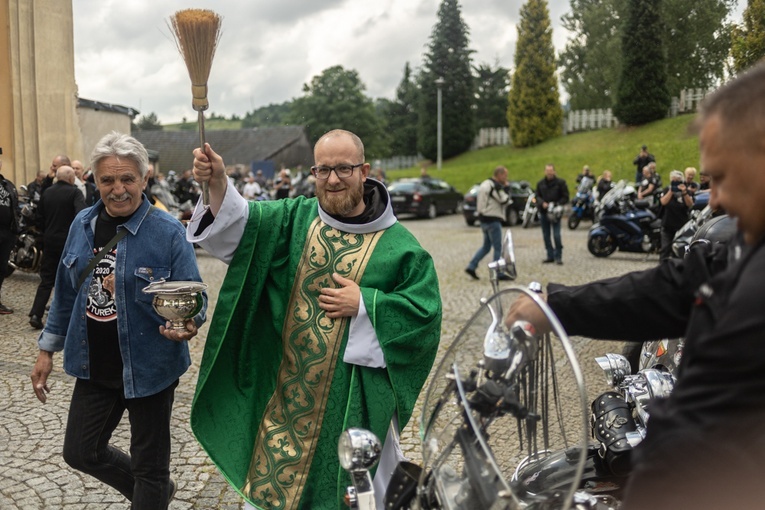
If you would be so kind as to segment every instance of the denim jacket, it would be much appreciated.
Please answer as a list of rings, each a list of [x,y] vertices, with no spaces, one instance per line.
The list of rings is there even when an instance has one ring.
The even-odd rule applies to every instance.
[[[151,306],[152,295],[143,294],[142,289],[152,282],[163,278],[167,280],[201,281],[193,246],[186,241],[184,226],[165,212],[150,209],[150,203],[144,194],[142,203],[131,218],[118,228],[125,228],[130,232],[117,243],[115,270],[115,296],[119,345],[123,362],[124,393],[126,398],[137,398],[152,395],[166,388],[182,375],[191,364],[187,342],[177,342],[167,339],[159,333],[159,326],[165,324],[165,320],[156,313]],[[93,256],[95,222],[104,206],[101,200],[94,205],[80,212],[72,223],[57,272],[54,295],[45,327],[38,340],[39,349],[53,352],[64,351],[64,370],[72,376],[83,379],[90,379],[86,312],[87,296],[92,274],[87,275],[82,286],[78,288],[80,276]],[[204,306],[194,320],[199,327],[206,319],[207,296],[204,292]]]

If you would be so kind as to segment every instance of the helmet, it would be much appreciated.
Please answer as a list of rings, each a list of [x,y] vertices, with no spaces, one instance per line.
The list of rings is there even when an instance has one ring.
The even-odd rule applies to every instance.
[[[548,208],[547,214],[547,218],[550,223],[555,223],[559,222],[563,214],[563,206],[559,205],[553,206],[555,207]]]

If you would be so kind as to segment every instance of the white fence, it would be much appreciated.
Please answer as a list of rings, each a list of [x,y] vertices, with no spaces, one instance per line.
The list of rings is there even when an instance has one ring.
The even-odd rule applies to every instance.
[[[415,156],[396,156],[391,158],[380,160],[375,160],[374,165],[375,167],[379,167],[385,170],[407,168],[418,165],[424,158],[420,155]]]
[[[573,132],[614,127],[620,124],[617,118],[613,116],[611,109],[607,109],[570,111],[564,121],[564,134]],[[680,92],[680,97],[675,97],[671,98],[671,102],[667,117],[675,117],[679,114],[684,113],[689,113],[697,111],[699,105],[705,96],[715,89],[698,89],[685,89]]]
[[[570,111],[564,119],[563,124],[563,134],[583,131],[618,127],[620,123],[609,107],[608,109],[598,109]],[[667,117],[675,117],[679,114],[697,111],[699,105],[705,96],[715,89],[685,89],[680,92],[680,97],[673,97]],[[509,128],[482,128],[474,140],[471,150],[493,146],[510,144]]]

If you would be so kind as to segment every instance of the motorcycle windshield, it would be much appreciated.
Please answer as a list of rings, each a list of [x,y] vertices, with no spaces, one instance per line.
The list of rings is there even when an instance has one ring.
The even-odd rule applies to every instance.
[[[585,176],[581,180],[577,189],[577,193],[585,194],[590,193],[594,184],[594,179],[590,177]]]
[[[587,398],[582,375],[569,339],[546,303],[535,294],[523,288],[510,288],[497,293],[484,303],[458,334],[433,373],[426,392],[421,419],[424,470],[420,482],[419,494],[439,503],[441,508],[466,509],[486,509],[568,507],[578,486],[585,460],[588,431]],[[564,475],[570,478],[549,491],[529,490],[534,465],[553,453],[570,448],[573,469]],[[533,324],[526,322],[513,306],[520,299],[535,309],[540,309],[552,326],[554,334],[538,335]],[[514,318],[506,326],[505,318],[512,307]],[[519,479],[513,475],[521,468],[525,476]]]

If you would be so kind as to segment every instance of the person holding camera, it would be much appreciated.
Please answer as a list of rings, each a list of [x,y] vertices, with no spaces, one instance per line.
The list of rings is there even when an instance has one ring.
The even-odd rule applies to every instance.
[[[660,199],[660,203],[662,206],[662,218],[661,239],[660,260],[665,260],[671,256],[671,246],[675,233],[688,221],[690,208],[693,206],[693,200],[686,185],[683,173],[677,170],[670,171],[670,186],[665,189]]]
[[[475,280],[479,279],[476,270],[480,262],[493,248],[494,252],[494,262],[501,257],[502,233],[502,222],[505,217],[505,208],[513,202],[505,189],[508,184],[508,171],[504,166],[499,166],[494,169],[492,178],[487,179],[481,183],[477,195],[476,210],[483,235],[483,243],[467,266],[465,272]],[[500,279],[505,279],[506,275],[500,275]]]

